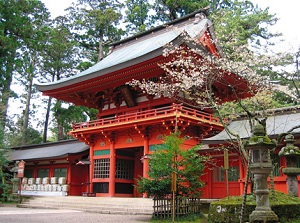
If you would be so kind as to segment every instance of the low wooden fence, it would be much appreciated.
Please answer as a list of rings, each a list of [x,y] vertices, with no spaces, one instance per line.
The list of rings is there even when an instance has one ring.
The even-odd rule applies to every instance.
[[[191,198],[181,197],[177,196],[175,199],[175,218],[181,217],[185,215],[194,214],[198,214],[201,212],[200,209],[201,204],[200,203],[200,198]],[[158,218],[163,219],[172,217],[172,198],[154,198],[154,211],[153,215]]]

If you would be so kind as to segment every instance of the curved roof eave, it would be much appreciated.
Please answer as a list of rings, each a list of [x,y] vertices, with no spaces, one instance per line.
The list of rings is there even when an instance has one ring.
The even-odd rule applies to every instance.
[[[36,84],[38,90],[42,91],[46,91],[56,89],[92,79],[125,68],[139,63],[145,61],[145,59],[150,59],[163,54],[162,53],[163,47],[167,44],[173,42],[180,37],[183,32],[187,32],[190,37],[195,38],[199,37],[202,34],[210,27],[209,19],[203,19],[196,24],[192,22],[187,25],[183,27],[174,27],[166,28],[165,32],[157,34],[157,33],[150,34],[146,37],[141,38],[141,40],[130,41],[128,44],[124,43],[125,44],[119,46],[110,54],[102,60],[93,66],[88,69],[73,76],[54,82],[46,83],[42,83]]]

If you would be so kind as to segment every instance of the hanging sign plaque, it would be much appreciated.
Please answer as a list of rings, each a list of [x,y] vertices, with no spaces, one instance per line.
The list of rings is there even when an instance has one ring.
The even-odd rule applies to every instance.
[[[18,165],[18,178],[23,178],[24,177],[25,163],[23,160],[19,162]]]

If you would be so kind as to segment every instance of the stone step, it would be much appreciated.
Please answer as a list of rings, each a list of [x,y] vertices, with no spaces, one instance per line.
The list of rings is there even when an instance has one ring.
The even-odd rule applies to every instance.
[[[85,212],[95,213],[108,214],[115,214],[134,215],[152,215],[153,211],[151,210],[126,210],[120,209],[122,210],[117,210],[113,208],[109,209],[94,208],[88,207],[90,208],[83,208],[76,207],[78,208],[70,207],[62,207],[44,206],[26,205],[19,204],[18,207],[23,208],[31,208],[36,209],[34,208],[49,209],[60,209],[77,210]]]
[[[108,209],[112,208],[117,209],[136,210],[147,210],[152,209],[152,206],[131,206],[121,205],[115,204],[117,205],[96,204],[84,204],[86,203],[80,204],[75,204],[57,203],[53,204],[45,203],[41,203],[29,202],[27,203],[23,203],[20,205],[26,206],[24,205],[33,206],[43,206],[60,207],[72,207],[76,208],[87,207],[95,207],[99,208]]]
[[[105,206],[114,207],[133,208],[152,208],[153,206],[153,204],[141,204],[143,203],[137,204],[130,204],[124,203],[126,204],[118,203],[110,203],[92,202],[70,202],[52,201],[45,201],[39,200],[41,201],[31,201],[23,202],[23,204],[29,204],[42,205],[61,206],[81,206],[85,205],[90,206],[96,206],[107,207]]]
[[[87,212],[103,213],[110,214],[118,214],[141,215],[151,215],[153,212],[153,200],[145,198],[114,198],[92,197],[73,197],[35,197],[21,203],[17,207],[26,208],[39,208],[60,209],[64,209],[79,210]]]

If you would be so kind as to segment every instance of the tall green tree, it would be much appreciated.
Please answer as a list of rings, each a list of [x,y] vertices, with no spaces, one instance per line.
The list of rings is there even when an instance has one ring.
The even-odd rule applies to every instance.
[[[67,9],[68,13],[69,24],[72,30],[74,36],[76,40],[79,44],[82,50],[80,55],[89,60],[91,64],[101,60],[108,52],[108,47],[109,43],[120,40],[121,36],[124,32],[120,28],[116,28],[122,17],[121,13],[121,9],[122,5],[113,0],[77,0],[72,6]]]
[[[201,189],[205,184],[199,179],[203,172],[208,157],[198,155],[198,147],[187,149],[183,148],[184,139],[180,137],[180,133],[174,133],[167,137],[166,135],[164,144],[156,146],[156,150],[149,160],[149,178],[141,178],[138,182],[138,188],[139,192],[148,194],[148,196],[163,197],[172,193],[171,189],[172,173],[176,173],[177,177],[176,183],[177,185],[177,193],[182,196],[201,197]]]
[[[53,107],[52,109],[53,113],[55,119],[54,126],[51,130],[53,134],[58,140],[67,139],[68,137],[68,132],[72,130],[72,123],[84,122],[88,119],[90,120],[94,120],[96,119],[96,115],[99,111],[95,109],[91,109],[81,106],[75,106],[71,104],[65,104],[68,106],[62,106],[62,101],[57,101]]]
[[[23,111],[21,115],[22,120],[19,124],[21,129],[22,137],[19,141],[20,145],[24,144],[28,144],[31,140],[29,134],[33,131],[31,124],[35,117],[36,111],[38,107],[34,104],[32,104],[32,99],[36,98],[36,90],[33,84],[34,80],[37,78],[38,74],[41,70],[40,63],[41,55],[44,49],[48,36],[47,34],[49,29],[49,21],[48,20],[44,21],[41,21],[41,23],[34,24],[35,28],[36,29],[45,31],[37,33],[33,40],[21,48],[22,52],[21,53],[20,65],[16,69],[14,77],[20,87],[23,87],[25,92],[19,96],[20,101],[21,100]]]
[[[149,13],[151,8],[151,4],[147,1],[141,0],[126,0],[125,3],[126,8],[125,13],[125,22],[127,22],[126,29],[130,32],[128,33],[134,34],[142,32],[149,28],[150,24],[150,18]]]
[[[280,33],[270,32],[268,27],[275,25],[278,19],[275,15],[270,13],[268,8],[263,9],[249,1],[245,0],[233,0],[215,10],[211,10],[211,18],[214,22],[214,26],[218,41],[221,46],[225,56],[233,61],[242,61],[257,74],[269,80],[269,85],[273,85],[273,89],[278,89],[272,93],[262,93],[252,99],[240,101],[242,103],[253,112],[259,110],[278,107],[288,106],[297,101],[296,91],[290,90],[288,86],[293,86],[296,82],[292,82],[295,73],[289,73],[283,68],[293,64],[293,55],[289,52],[282,52],[276,53],[272,51],[272,46],[279,41]],[[229,103],[228,107],[225,103],[223,111],[229,111],[225,108],[231,108],[231,111],[234,107],[237,113],[244,109],[240,105]],[[279,83],[274,86],[273,82]]]
[[[183,16],[199,10],[208,6],[209,4],[209,0],[160,0],[156,0],[154,1],[154,5],[153,7],[155,11],[155,15],[152,16],[154,20],[155,21],[159,21],[163,22],[163,23],[172,21]]]
[[[15,123],[10,124],[9,129],[10,130],[6,132],[5,137],[5,146],[8,147],[12,147],[21,146],[25,145],[38,144],[42,143],[42,133],[39,131],[29,126],[27,128],[25,132],[24,133],[23,125],[23,121],[24,121],[23,117],[20,117],[18,121]],[[27,139],[24,139],[24,135],[26,135]]]
[[[13,78],[13,73],[16,68],[18,60],[20,59],[20,50],[24,45],[28,45],[29,43],[34,41],[38,45],[38,37],[41,30],[35,29],[36,28],[35,24],[41,23],[43,21],[48,19],[49,13],[42,2],[34,0],[7,0],[3,1],[0,1],[0,88],[1,92],[0,99],[1,106],[0,119],[1,125],[4,129],[7,117],[8,100],[14,94],[11,90],[11,85]]]
[[[48,38],[43,51],[41,54],[41,63],[42,75],[38,81],[45,82],[51,82],[59,80],[62,78],[68,77],[73,75],[77,72],[76,67],[79,62],[78,51],[77,44],[72,35],[68,27],[65,25],[67,21],[65,17],[57,17],[52,23],[52,27],[48,31]],[[47,138],[47,134],[49,122],[50,113],[52,104],[52,99],[53,98],[49,97],[46,103],[46,114],[45,118],[44,125],[43,141],[46,142]],[[56,122],[60,130],[60,134],[58,134],[58,139],[63,139],[64,137],[62,123],[59,122],[60,119],[58,114],[55,114],[56,118]],[[57,106],[61,106],[61,101],[56,101]]]
[[[253,47],[252,50],[256,50],[257,47],[261,47],[262,45],[271,44],[275,37],[282,35],[278,33],[273,33],[269,31],[268,27],[275,25],[278,19],[275,15],[269,13],[268,8],[262,9],[247,0],[231,0],[229,4],[222,8],[217,8],[215,11],[211,10],[211,18],[214,22],[214,26],[219,44],[222,46],[222,50],[228,55],[232,53],[232,51],[236,49],[237,46],[246,45]]]

